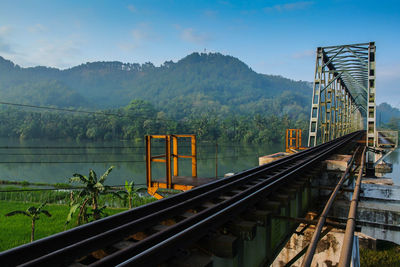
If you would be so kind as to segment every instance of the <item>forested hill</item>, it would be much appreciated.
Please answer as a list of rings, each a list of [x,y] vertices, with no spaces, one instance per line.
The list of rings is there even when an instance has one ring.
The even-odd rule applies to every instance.
[[[144,64],[113,62],[98,62],[88,63],[64,70],[44,67],[22,68],[12,62],[0,57],[0,98],[4,101],[40,105],[50,105],[62,107],[81,107],[95,109],[113,108],[127,105],[132,99],[139,99],[146,100],[153,104],[157,110],[163,111],[172,117],[179,118],[202,114],[215,113],[222,115],[237,114],[252,115],[257,113],[281,115],[286,114],[297,119],[303,119],[308,117],[312,88],[307,82],[295,81],[278,76],[260,74],[255,72],[239,59],[217,53],[193,53],[176,62],[168,61],[158,67],[149,62]]]

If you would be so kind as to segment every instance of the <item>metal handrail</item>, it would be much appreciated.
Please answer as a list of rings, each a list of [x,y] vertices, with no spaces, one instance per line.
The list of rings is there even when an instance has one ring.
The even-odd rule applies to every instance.
[[[357,147],[356,151],[354,152],[350,162],[347,167],[345,171],[335,188],[332,192],[325,206],[323,211],[320,216],[316,227],[310,242],[310,244],[305,255],[301,267],[307,267],[311,266],[313,258],[319,239],[321,232],[326,220],[329,211],[337,195],[345,180],[350,172],[352,165],[360,147]]]
[[[351,202],[347,220],[346,227],[339,263],[339,267],[343,267],[350,266],[350,262],[352,254],[353,241],[355,228],[356,224],[356,215],[359,198],[361,187],[361,181],[363,173],[364,168],[365,156],[366,147],[364,147],[358,175]]]

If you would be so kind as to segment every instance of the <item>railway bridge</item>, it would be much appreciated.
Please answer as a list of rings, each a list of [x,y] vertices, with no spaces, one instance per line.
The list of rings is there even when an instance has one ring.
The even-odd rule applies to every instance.
[[[332,229],[343,229],[345,233],[341,249],[339,266],[349,266],[354,252],[354,232],[362,227],[357,221],[357,206],[361,189],[361,180],[364,175],[373,175],[375,166],[396,146],[397,136],[377,131],[375,120],[376,111],[375,100],[375,43],[367,43],[317,48],[308,143],[309,148],[264,165],[240,172],[229,177],[215,180],[179,194],[106,218],[0,253],[1,266],[230,266],[270,266],[293,234],[302,235],[306,229],[313,228],[313,235],[308,245],[297,255],[282,265],[289,266],[295,263],[311,267],[318,241]],[[332,219],[330,211],[336,196],[350,193],[346,218],[341,220]],[[335,155],[347,155],[344,168],[330,173],[326,171],[327,161]],[[306,216],[310,210],[317,210],[316,217]],[[398,226],[393,226],[395,231],[399,231]]]

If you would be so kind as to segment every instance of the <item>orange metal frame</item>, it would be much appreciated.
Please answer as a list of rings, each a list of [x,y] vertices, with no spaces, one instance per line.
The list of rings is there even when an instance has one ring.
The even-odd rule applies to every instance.
[[[160,188],[173,189],[186,191],[194,187],[191,185],[186,185],[174,184],[172,178],[179,175],[179,163],[178,165],[179,158],[190,158],[192,161],[192,177],[197,178],[197,164],[196,139],[195,135],[186,134],[188,135],[150,135],[146,136],[146,177],[148,192],[151,195],[159,199],[163,197],[155,192]],[[165,163],[166,169],[166,182],[154,181],[152,179],[152,162],[158,162]],[[151,151],[151,139],[165,139],[165,154],[160,155],[152,156]],[[191,138],[191,155],[178,155],[178,138]],[[173,163],[173,167],[171,170],[171,158]],[[172,144],[172,154],[171,151],[171,142]]]
[[[286,129],[286,152],[291,152],[289,153],[297,152],[297,150],[302,150],[307,148],[301,146],[302,132],[302,130],[300,129]]]

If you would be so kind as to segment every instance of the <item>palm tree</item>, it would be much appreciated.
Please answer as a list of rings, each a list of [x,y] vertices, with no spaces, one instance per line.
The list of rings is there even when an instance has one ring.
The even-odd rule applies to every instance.
[[[27,216],[31,218],[31,242],[35,241],[34,240],[35,226],[35,222],[40,219],[39,218],[40,214],[42,213],[49,217],[51,217],[51,214],[46,210],[41,209],[46,205],[46,202],[45,202],[42,204],[37,208],[33,206],[29,207],[26,211],[19,210],[13,211],[9,213],[5,214],[5,216],[11,216],[15,215],[20,214]]]
[[[85,185],[80,192],[78,196],[83,202],[77,203],[71,203],[71,208],[67,218],[67,225],[69,222],[74,212],[80,207],[77,222],[80,225],[83,219],[87,223],[89,214],[86,213],[86,208],[88,204],[92,206],[93,215],[91,214],[95,220],[99,219],[105,207],[99,208],[98,205],[98,200],[99,194],[104,193],[110,188],[104,185],[104,183],[108,175],[112,170],[115,166],[111,166],[98,180],[97,175],[91,168],[88,177],[77,173],[73,174],[73,177],[68,180],[71,182],[79,182]]]

